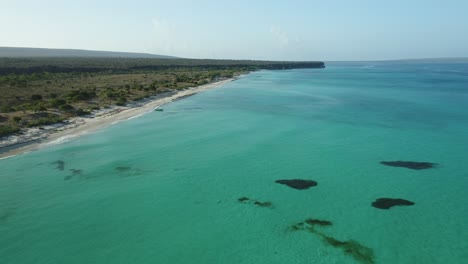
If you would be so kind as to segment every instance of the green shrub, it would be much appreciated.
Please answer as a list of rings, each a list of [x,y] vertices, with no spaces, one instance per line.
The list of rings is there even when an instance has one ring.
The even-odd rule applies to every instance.
[[[116,103],[116,105],[121,106],[125,106],[127,101],[125,97],[120,97]]]
[[[20,130],[19,128],[15,126],[5,125],[0,125],[0,137],[1,137],[14,133],[18,132]]]
[[[158,87],[154,81],[149,87],[149,89],[155,91]]]
[[[90,111],[81,109],[82,108],[78,108],[75,113],[76,113],[76,115],[80,116],[89,115],[90,113]]]
[[[112,89],[107,89],[109,90],[102,91],[100,94],[101,97],[113,99],[119,97],[120,95],[120,93],[116,91],[115,91]]]
[[[46,111],[47,109],[46,105],[43,103],[38,103],[40,104],[36,104],[31,106],[31,110],[38,112],[41,111]]]
[[[53,99],[49,101],[50,108],[51,107],[57,108],[59,107],[66,104],[66,101],[63,99]]]
[[[31,96],[31,100],[36,100],[34,101],[38,100],[42,100],[42,95],[38,94],[34,94],[32,95]]]
[[[0,106],[0,112],[6,113],[10,112],[15,111],[12,107],[7,105],[2,105],[4,106]]]
[[[80,101],[88,100],[92,99],[96,97],[96,93],[93,91],[87,91],[79,90],[77,91],[73,91],[67,94],[66,98],[71,101],[73,102]]]
[[[59,116],[50,116],[46,117],[42,117],[38,119],[32,121],[27,124],[28,127],[40,126],[44,125],[48,125],[57,123],[63,121],[64,118],[63,118]]]
[[[59,109],[65,111],[70,111],[74,110],[73,106],[72,106],[68,104],[63,104],[65,105],[61,105],[60,104]]]

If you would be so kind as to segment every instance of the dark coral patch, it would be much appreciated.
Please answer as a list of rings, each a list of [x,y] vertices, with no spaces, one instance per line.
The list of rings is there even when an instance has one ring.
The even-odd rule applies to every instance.
[[[254,201],[254,204],[260,207],[272,207],[272,203],[270,202],[264,202]]]
[[[383,162],[379,162],[383,165],[395,167],[402,167],[415,170],[420,170],[433,168],[437,166],[437,164],[436,163],[424,162],[403,161],[381,161]]]
[[[118,174],[120,177],[124,177],[137,176],[153,173],[155,171],[149,170],[143,170],[138,168],[134,168],[129,166],[116,166],[118,167],[114,167],[114,169]]]
[[[132,168],[128,166],[118,166],[120,167],[115,167],[115,170],[119,172],[125,172],[130,170]]]
[[[315,233],[314,227],[317,226],[331,226],[332,224],[332,222],[327,220],[324,220],[309,218],[302,222],[298,223],[291,226],[291,230],[293,231],[304,230],[308,230],[313,233]]]
[[[355,259],[361,263],[367,264],[371,264],[375,263],[374,258],[373,250],[367,247],[362,245],[356,241],[352,240],[345,241],[341,241],[334,238],[321,233],[318,233],[322,238],[325,243],[332,246],[337,248],[341,248],[346,254],[351,255]]]
[[[273,206],[273,204],[272,203],[267,201],[268,202],[263,202],[253,199],[251,199],[247,197],[242,197],[237,200],[241,203],[248,204],[246,203],[257,205],[255,206],[261,207],[265,207],[272,208]]]
[[[291,227],[291,231],[297,231],[301,230],[308,231],[312,234],[322,238],[323,242],[330,246],[342,249],[344,253],[351,256],[355,259],[361,263],[367,264],[371,264],[375,263],[373,250],[369,248],[362,245],[356,241],[352,240],[345,241],[341,241],[337,239],[327,235],[323,232],[315,228],[315,226],[331,226],[332,222],[326,220],[322,220],[310,218],[303,222],[295,224]]]
[[[63,171],[65,167],[65,162],[61,160],[56,161],[51,163],[56,165],[56,169]]]
[[[332,224],[332,222],[331,221],[315,219],[309,218],[311,219],[306,219],[305,222],[306,223],[313,226],[314,225],[327,226],[331,226]]]
[[[81,175],[82,174],[82,170],[78,169],[70,169],[70,170],[72,173],[72,175],[69,175],[64,178],[64,180],[69,180],[73,178],[73,177],[77,175]]]
[[[71,171],[73,175],[80,175],[82,172],[82,170],[78,169],[70,169],[70,171]]]
[[[308,189],[309,188],[317,185],[317,182],[312,180],[293,179],[286,179],[284,180],[277,180],[274,182],[281,184],[286,185],[292,188],[300,190]]]
[[[14,212],[15,212],[16,208],[7,208],[3,211],[0,211],[0,223],[6,221],[13,216]]]
[[[394,206],[411,206],[415,204],[416,203],[403,199],[398,199],[400,198],[395,199],[391,198],[380,198],[378,199],[372,203],[372,206],[381,209],[388,209]]]
[[[244,202],[250,200],[248,197],[240,197],[242,198],[238,198],[239,203],[240,202]]]
[[[291,230],[296,231],[305,229],[304,228],[304,223],[302,222],[300,223],[298,223],[291,226]]]

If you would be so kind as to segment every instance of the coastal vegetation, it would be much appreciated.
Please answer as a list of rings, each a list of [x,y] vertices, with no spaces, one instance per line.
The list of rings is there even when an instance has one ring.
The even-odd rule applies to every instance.
[[[60,122],[70,117],[88,115],[93,111],[115,105],[124,106],[134,101],[161,94],[176,92],[187,88],[233,77],[246,72],[262,69],[320,68],[325,66],[320,62],[285,62],[230,60],[161,59],[141,58],[86,58],[72,57],[66,58],[54,57],[8,58],[0,58],[0,137],[17,132],[23,128],[48,125]]]
[[[100,58],[78,57],[17,57],[19,58],[0,57],[0,75],[12,74],[33,73],[64,73],[68,72],[79,73],[94,73],[98,72],[117,73],[126,73],[144,70],[154,70],[177,69],[214,70],[241,68],[250,70],[265,69],[284,69],[307,68],[324,68],[324,62],[304,61],[265,61],[243,60],[221,60],[199,59],[165,59],[143,58]]]

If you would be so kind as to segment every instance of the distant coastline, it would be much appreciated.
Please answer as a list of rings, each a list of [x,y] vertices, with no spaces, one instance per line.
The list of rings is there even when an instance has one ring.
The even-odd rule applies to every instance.
[[[85,129],[93,130],[109,124],[104,120],[120,121],[120,118],[141,114],[140,109],[146,109],[146,105],[153,107],[223,84],[227,80],[232,80],[243,74],[259,70],[280,70],[306,68],[326,68],[323,61],[267,61],[245,60],[222,60],[169,58],[158,55],[134,53],[119,53],[95,51],[46,49],[16,48],[0,47],[0,122],[0,157],[34,148],[39,143],[50,142],[53,138],[76,135],[72,130],[81,133]],[[24,51],[26,56],[17,56],[18,51]]]
[[[170,59],[176,59],[177,57],[168,56],[145,53],[121,52],[109,51],[87,50],[79,49],[58,49],[42,48],[20,47],[0,47],[0,57],[16,58],[29,57],[29,58],[34,57],[84,57],[97,58],[95,57],[108,58],[147,58]]]
[[[468,63],[468,57],[442,57],[440,58],[424,58],[402,59],[375,60],[349,61],[325,61],[328,63],[344,63],[342,64],[351,63],[349,64],[356,63],[406,63],[410,64],[425,63]]]

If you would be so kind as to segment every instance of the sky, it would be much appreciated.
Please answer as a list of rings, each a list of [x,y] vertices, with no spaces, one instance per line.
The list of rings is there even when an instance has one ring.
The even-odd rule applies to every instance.
[[[191,58],[226,59],[296,60],[320,60],[324,61],[345,60],[370,60],[447,57],[468,57],[468,0],[340,0],[286,0],[282,1],[270,0],[185,0],[71,0],[0,0],[0,46],[17,47],[65,48],[149,53]]]

